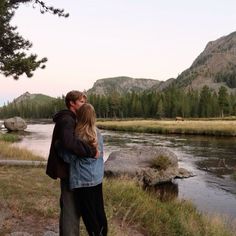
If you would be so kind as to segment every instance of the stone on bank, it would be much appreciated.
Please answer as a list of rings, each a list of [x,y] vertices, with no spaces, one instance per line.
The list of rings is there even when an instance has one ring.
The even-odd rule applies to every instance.
[[[178,163],[178,159],[175,153],[170,150],[171,149],[160,147],[145,147],[140,148],[138,147],[134,147],[130,149],[125,149],[118,151],[112,152],[105,163],[105,175],[108,177],[118,177],[124,175],[133,178],[135,178],[145,186],[153,186],[162,183],[166,182],[170,182],[176,178],[185,178],[190,177],[195,175],[184,168],[179,168]],[[160,163],[160,168],[153,167],[153,159],[157,164],[159,159],[161,164],[163,161],[163,156],[166,160],[164,168],[162,168]]]
[[[26,129],[27,127],[26,121],[20,117],[15,117],[7,119],[4,120],[4,124],[5,128],[9,130],[10,131],[22,131]]]

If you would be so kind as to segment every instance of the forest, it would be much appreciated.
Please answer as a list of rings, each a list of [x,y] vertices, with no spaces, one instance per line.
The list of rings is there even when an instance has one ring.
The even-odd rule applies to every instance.
[[[229,94],[225,86],[221,86],[218,93],[205,86],[199,91],[190,90],[186,92],[182,89],[173,86],[162,92],[147,92],[138,93],[134,92],[121,95],[115,92],[109,95],[102,95],[88,94],[88,101],[94,106],[98,118],[149,118],[159,119],[166,118],[174,118],[177,116],[188,118],[203,118],[232,116],[236,116],[236,94]],[[17,116],[34,119],[43,118],[51,118],[58,110],[65,109],[64,100],[64,95],[46,103],[36,103],[29,100],[9,103],[0,108],[0,118],[2,119]]]

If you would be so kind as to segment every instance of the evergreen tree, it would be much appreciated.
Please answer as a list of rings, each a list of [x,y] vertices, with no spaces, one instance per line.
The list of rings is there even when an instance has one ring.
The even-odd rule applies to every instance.
[[[218,102],[219,104],[221,117],[224,117],[224,114],[228,112],[229,110],[229,96],[227,90],[224,86],[221,86],[218,93]]]
[[[164,116],[163,100],[162,96],[160,96],[157,104],[157,108],[156,117],[159,118],[163,118]]]
[[[120,112],[121,107],[120,100],[120,96],[117,92],[113,92],[110,97],[110,108],[111,114],[113,118],[117,118],[118,115],[119,117],[121,110]]]
[[[47,60],[46,58],[38,59],[36,54],[32,54],[28,55],[28,50],[32,47],[32,43],[30,41],[26,40],[16,32],[17,27],[11,25],[11,21],[14,15],[20,4],[31,2],[34,4],[39,6],[41,13],[49,12],[53,14],[60,16],[68,17],[68,14],[65,14],[63,10],[52,7],[47,6],[43,1],[35,0],[0,0],[0,73],[2,73],[6,76],[13,76],[14,79],[18,79],[22,74],[26,74],[27,77],[32,77],[34,71],[38,68],[45,68],[45,63]]]
[[[199,108],[199,116],[202,117],[209,117],[211,112],[210,110],[211,108],[210,106],[211,94],[210,90],[208,86],[204,86],[201,91],[200,95]]]

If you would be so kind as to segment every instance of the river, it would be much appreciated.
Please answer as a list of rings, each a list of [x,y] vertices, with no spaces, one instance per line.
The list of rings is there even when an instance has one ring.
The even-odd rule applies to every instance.
[[[215,214],[226,215],[232,218],[236,218],[236,181],[232,179],[232,174],[236,169],[236,138],[222,137],[191,136],[175,135],[165,135],[108,131],[103,130],[105,155],[105,160],[113,150],[114,151],[135,146],[167,147],[177,154],[180,166],[192,171],[197,176],[186,179],[178,179],[174,180],[173,184],[167,185],[161,187],[161,195],[166,194],[168,191],[182,199],[190,199],[197,207],[200,211]],[[26,148],[33,151],[38,154],[47,158],[53,129],[53,124],[30,124],[27,128],[27,133],[20,142],[14,145]]]

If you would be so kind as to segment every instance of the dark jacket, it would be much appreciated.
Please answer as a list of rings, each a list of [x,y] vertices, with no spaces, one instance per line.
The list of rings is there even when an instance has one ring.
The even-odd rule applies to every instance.
[[[54,179],[61,178],[65,178],[69,177],[69,165],[62,160],[57,154],[55,147],[55,141],[60,141],[62,147],[74,153],[79,157],[94,157],[96,154],[96,149],[87,145],[87,144],[81,141],[77,138],[75,136],[76,116],[72,111],[68,110],[63,110],[54,115],[53,120],[55,122],[55,126],[53,132],[51,145],[47,164],[46,173],[49,176]]]

